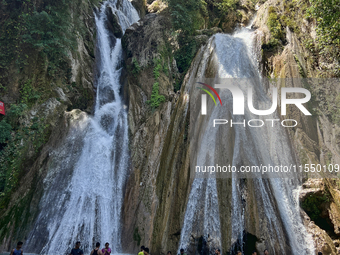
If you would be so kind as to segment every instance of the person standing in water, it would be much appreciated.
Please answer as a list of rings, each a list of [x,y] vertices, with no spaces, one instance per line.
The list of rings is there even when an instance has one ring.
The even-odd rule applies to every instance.
[[[149,255],[149,248],[147,247],[145,247],[144,251],[143,249],[144,255]]]
[[[85,254],[83,252],[80,248],[80,241],[77,241],[75,245],[75,248],[72,249],[70,255],[81,255]]]
[[[143,245],[139,248],[141,248],[141,251],[137,254],[139,255],[143,255],[144,254],[143,250],[144,252],[145,246]]]
[[[264,250],[264,255],[269,255],[269,253],[267,249]]]
[[[185,253],[183,248],[181,248],[180,251],[180,255],[186,255],[186,253]]]
[[[221,252],[219,248],[218,247],[215,251],[215,254],[217,255],[221,255],[220,252]]]
[[[14,250],[13,248],[10,255],[23,255],[23,251],[22,248],[23,242],[19,241],[17,244],[16,248]]]
[[[109,243],[107,243],[109,242],[105,243],[105,248],[102,249],[102,254],[105,255],[110,255],[111,253],[111,249],[109,247]]]
[[[96,248],[92,250],[91,254],[89,255],[102,255],[102,251],[100,249],[100,244],[98,241],[96,244]]]

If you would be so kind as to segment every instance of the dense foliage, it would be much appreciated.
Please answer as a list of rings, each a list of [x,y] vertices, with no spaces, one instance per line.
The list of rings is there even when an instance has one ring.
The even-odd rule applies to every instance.
[[[179,40],[178,41],[179,45],[179,49],[175,52],[174,56],[180,73],[184,73],[188,70],[192,60],[197,50],[196,43],[192,37],[197,29],[200,29],[204,23],[204,19],[202,14],[205,10],[205,2],[202,0],[190,0],[186,1],[176,0],[167,0],[171,17],[173,28],[177,31]],[[180,80],[175,87],[175,91],[180,88]]]
[[[214,2],[214,4],[218,9],[221,13],[223,15],[225,15],[229,13],[230,12],[235,10],[237,5],[240,2],[237,0],[221,0],[223,1],[218,1]]]
[[[338,0],[310,0],[310,6],[307,11],[307,17],[315,18],[317,23],[317,47],[320,51],[318,53],[330,59],[334,58],[337,62],[337,64],[333,71],[334,76],[339,77],[340,75],[340,16],[340,6]]]
[[[325,203],[329,203],[331,200],[331,196],[328,190],[326,189],[323,194],[318,195],[314,194],[308,195],[303,201],[301,205],[302,208],[307,212],[310,217],[312,221],[316,221],[320,218],[322,210],[322,205]]]
[[[316,18],[317,22],[317,29],[319,37],[320,42],[324,44],[329,44],[340,45],[340,8],[339,1],[333,0],[310,0],[311,5],[309,11],[310,16]]]
[[[65,59],[68,50],[72,50],[76,44],[76,32],[72,23],[72,16],[70,12],[76,1],[56,0],[57,1],[48,0],[41,2],[37,2],[29,0],[18,1],[8,0],[4,0],[0,3],[2,4],[1,13],[2,17],[0,23],[0,69],[8,69],[11,64],[16,63],[18,68],[22,68],[24,64],[27,64],[28,55],[27,53],[30,49],[39,51],[48,62],[49,66],[53,74],[57,67],[61,67]]]
[[[19,122],[24,113],[39,97],[36,90],[31,85],[30,81],[28,81],[21,90],[21,98],[19,102],[15,104],[12,104],[5,117],[3,117],[0,123],[0,142],[1,146],[0,151],[0,209],[6,205],[10,194],[13,188],[15,188],[18,182],[25,159],[24,154],[30,146],[34,151],[38,153],[40,148],[46,141],[48,133],[47,127],[44,123],[44,120],[36,117],[27,125],[21,125]]]
[[[284,41],[285,35],[284,31],[280,22],[279,16],[278,16],[277,12],[274,7],[269,7],[268,12],[269,15],[267,24],[271,34],[271,38],[269,43],[271,46],[275,46],[279,45]]]
[[[227,15],[236,10],[237,5],[239,4],[239,0],[190,0],[186,1],[178,0],[166,0],[168,4],[173,26],[176,31],[178,40],[179,47],[174,54],[179,72],[185,74],[189,68],[194,57],[198,49],[197,41],[193,38],[197,30],[204,28],[208,28],[222,25],[222,20],[226,20],[228,19]],[[175,86],[175,91],[179,90],[181,81],[180,79]]]
[[[185,1],[179,0],[168,0],[168,4],[170,11],[175,30],[182,30],[186,34],[193,34],[195,30],[200,28],[202,23],[204,21],[200,13],[201,10],[204,6],[204,1],[200,0],[189,0]]]
[[[44,119],[37,117],[24,121],[25,115],[35,104],[40,104],[51,97],[53,83],[70,84],[70,63],[69,58],[70,54],[75,52],[77,45],[77,37],[85,35],[85,22],[79,17],[88,4],[96,4],[101,0],[93,0],[85,2],[81,0],[43,0],[39,1],[25,0],[0,0],[0,96],[6,95],[16,100],[6,104],[6,116],[0,116],[0,209],[6,205],[12,191],[16,186],[25,168],[38,156],[43,144],[47,142],[50,130]],[[12,89],[13,85],[19,90]]]

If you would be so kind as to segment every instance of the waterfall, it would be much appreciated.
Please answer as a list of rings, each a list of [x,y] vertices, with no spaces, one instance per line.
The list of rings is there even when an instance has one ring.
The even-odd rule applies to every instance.
[[[252,128],[235,125],[226,131],[226,135],[222,138],[218,128],[211,128],[201,123],[212,123],[213,119],[227,118],[233,115],[229,108],[215,107],[211,103],[207,117],[209,121],[196,120],[196,115],[192,118],[200,125],[195,125],[196,130],[195,137],[200,142],[195,142],[196,155],[190,164],[201,166],[215,165],[221,159],[231,155],[230,160],[234,166],[267,164],[278,165],[289,165],[296,162],[286,131],[282,128],[274,129],[270,127]],[[254,174],[248,181],[253,187],[254,197],[259,219],[259,228],[265,238],[265,246],[275,254],[314,254],[313,241],[303,225],[300,213],[298,197],[300,182],[298,176],[289,176],[282,174],[280,178],[270,178],[264,179],[259,175]],[[243,81],[238,84],[242,91],[247,95],[247,85],[253,86],[254,97],[257,99],[254,106],[257,109],[270,109],[271,101],[268,96],[260,74],[256,54],[255,32],[249,27],[238,29],[233,35],[217,34],[210,38],[209,42],[198,54],[192,68],[186,90],[190,94],[191,102],[195,101],[192,95],[195,85],[193,81],[202,81],[207,73],[211,75],[211,70],[215,68],[214,83],[218,83],[220,78],[237,78]],[[179,248],[190,249],[190,245],[195,245],[191,236],[197,236],[210,234],[209,238],[213,240],[210,249],[222,246],[221,233],[220,215],[218,211],[219,198],[220,194],[217,191],[215,178],[204,179],[197,177],[193,180],[188,200],[180,239]],[[231,208],[230,244],[243,252],[244,235],[247,230],[246,199],[244,194],[246,193],[244,181],[237,173],[233,173],[231,183]],[[241,122],[241,119],[261,119],[261,116],[256,116],[246,109],[244,117],[233,116],[234,121]],[[228,100],[224,104],[228,106],[233,105],[232,98],[227,90],[219,91],[221,97]],[[223,143],[219,140],[230,142],[223,153],[217,151],[216,144]],[[201,222],[209,218],[208,227],[204,228],[200,227]],[[274,119],[279,118],[275,113],[267,118]],[[215,205],[206,209],[205,204]]]
[[[280,246],[272,251],[279,250],[281,254],[285,254],[284,240],[288,240],[292,254],[314,254],[313,242],[304,227],[301,219],[298,200],[299,178],[291,174],[280,178],[271,178],[267,179],[257,178],[253,179],[256,188],[257,198],[257,203],[262,206],[268,224],[266,228],[270,237],[269,242],[271,247]],[[248,27],[237,30],[233,36],[225,35],[216,35],[215,42],[216,52],[220,67],[218,73],[219,77],[236,78],[252,78],[252,84],[254,88],[259,107],[255,108],[268,109],[272,103],[268,98],[263,85],[256,60],[254,32]],[[273,165],[289,165],[296,162],[291,148],[289,142],[289,138],[283,128],[274,129],[270,128],[253,129],[246,127],[235,126],[234,128],[236,135],[233,161],[233,165],[240,165],[247,160],[252,165],[257,165],[269,163]],[[241,202],[240,179],[233,178],[232,185],[233,198],[232,223],[232,241],[239,240],[242,245],[243,239],[242,235],[245,227],[245,221],[244,208]],[[254,119],[260,117],[252,114],[249,111],[245,113],[245,119]],[[276,119],[280,119],[275,113],[266,118]],[[246,88],[241,88],[246,96]],[[228,55],[228,52],[234,52],[234,55]],[[241,244],[239,249],[243,250]],[[236,172],[234,177],[238,177]]]
[[[187,250],[191,244],[197,242],[200,238],[204,238],[200,242],[208,243],[208,247],[220,247],[221,245],[220,227],[217,194],[216,180],[213,178],[207,179],[197,178],[194,179],[189,197],[185,217],[184,224],[181,233],[180,247],[179,248],[177,254],[179,254],[181,248]],[[189,251],[191,254],[195,251]]]
[[[64,147],[58,152],[54,152],[59,160],[55,166],[51,166],[44,182],[44,194],[39,206],[40,210],[33,229],[30,234],[26,246],[28,251],[51,255],[68,254],[76,241],[81,241],[81,247],[85,253],[89,253],[96,241],[103,245],[109,241],[113,254],[121,251],[120,239],[121,227],[121,211],[123,200],[123,191],[129,169],[128,132],[127,110],[120,95],[120,79],[122,67],[122,50],[121,39],[114,37],[107,25],[107,10],[111,9],[118,19],[123,31],[139,19],[137,12],[128,0],[109,0],[104,2],[95,15],[97,34],[96,54],[97,74],[96,84],[97,88],[97,94],[94,115],[89,117],[84,117],[79,127],[74,127],[75,131],[68,136]],[[79,143],[78,139],[82,139],[80,148],[74,144]]]

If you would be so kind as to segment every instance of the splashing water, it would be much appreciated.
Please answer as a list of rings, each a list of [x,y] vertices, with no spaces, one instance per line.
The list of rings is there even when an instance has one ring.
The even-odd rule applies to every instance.
[[[260,228],[267,232],[266,237],[267,244],[273,247],[274,254],[286,254],[290,252],[294,254],[314,254],[313,241],[303,225],[299,210],[298,194],[300,186],[299,179],[277,178],[263,179],[256,175],[251,179],[253,183],[257,208],[262,208],[262,222]],[[224,78],[250,78],[257,101],[255,109],[268,109],[271,105],[271,101],[265,91],[257,62],[256,52],[255,33],[248,27],[237,30],[233,35],[217,34],[210,39],[199,61],[195,78],[203,79],[206,69],[213,58],[217,62],[215,79]],[[246,162],[252,165],[268,164],[277,165],[288,165],[296,161],[290,146],[288,137],[283,129],[274,129],[267,127],[256,129],[235,125],[233,129],[234,135],[232,158],[232,165],[238,166]],[[205,179],[196,178],[193,181],[188,201],[183,224],[179,248],[188,249],[192,243],[192,236],[197,236],[210,234],[214,244],[210,247],[221,247],[220,216],[218,209],[218,198],[215,178]],[[244,242],[243,238],[247,228],[243,193],[242,180],[238,178],[237,173],[233,173],[231,188],[232,196],[231,207],[231,244],[237,246],[242,252]],[[198,147],[196,165],[206,166],[213,165],[218,162],[219,156],[216,152],[216,143],[211,140],[218,141],[218,128],[205,130],[199,143],[205,146]],[[214,120],[225,116],[226,108],[214,107],[209,114],[210,123]],[[228,91],[220,91],[221,97],[229,99],[225,105],[232,105],[232,98],[227,96]],[[256,119],[261,118],[246,110],[244,119]],[[208,227],[200,228],[200,221],[204,221],[209,218]],[[240,84],[240,88],[247,94],[247,87]],[[277,115],[273,114],[267,118],[278,119]],[[237,116],[233,116],[234,121],[240,121]],[[215,205],[206,209],[205,204]],[[290,250],[287,250],[286,242],[289,243]],[[233,115],[229,108],[228,116]],[[189,81],[194,79],[190,76]]]
[[[123,190],[128,172],[129,166],[128,137],[128,127],[127,112],[120,95],[120,79],[122,67],[122,50],[121,39],[115,38],[107,26],[107,10],[110,9],[117,16],[123,31],[139,19],[137,12],[128,0],[109,0],[103,3],[95,18],[97,31],[97,52],[96,61],[98,74],[96,83],[97,89],[95,112],[93,117],[84,117],[81,127],[76,129],[77,136],[70,135],[65,143],[75,144],[79,139],[83,139],[78,153],[73,145],[65,153],[69,155],[61,159],[56,167],[51,167],[44,181],[45,189],[44,195],[40,203],[40,212],[34,227],[27,242],[27,249],[41,254],[58,255],[67,253],[77,240],[81,241],[81,246],[85,253],[89,253],[95,243],[99,241],[103,244],[109,241],[113,254],[121,251],[120,237],[121,229],[120,221],[123,198]],[[68,175],[62,172],[69,168]]]

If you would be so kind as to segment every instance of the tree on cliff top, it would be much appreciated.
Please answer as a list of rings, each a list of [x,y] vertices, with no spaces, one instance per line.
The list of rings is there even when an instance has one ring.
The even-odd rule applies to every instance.
[[[199,29],[201,25],[203,20],[200,14],[200,10],[204,7],[205,2],[202,0],[189,0],[185,1],[179,0],[167,0],[171,15],[172,20],[175,30],[180,30],[186,34],[192,34],[195,30]]]

